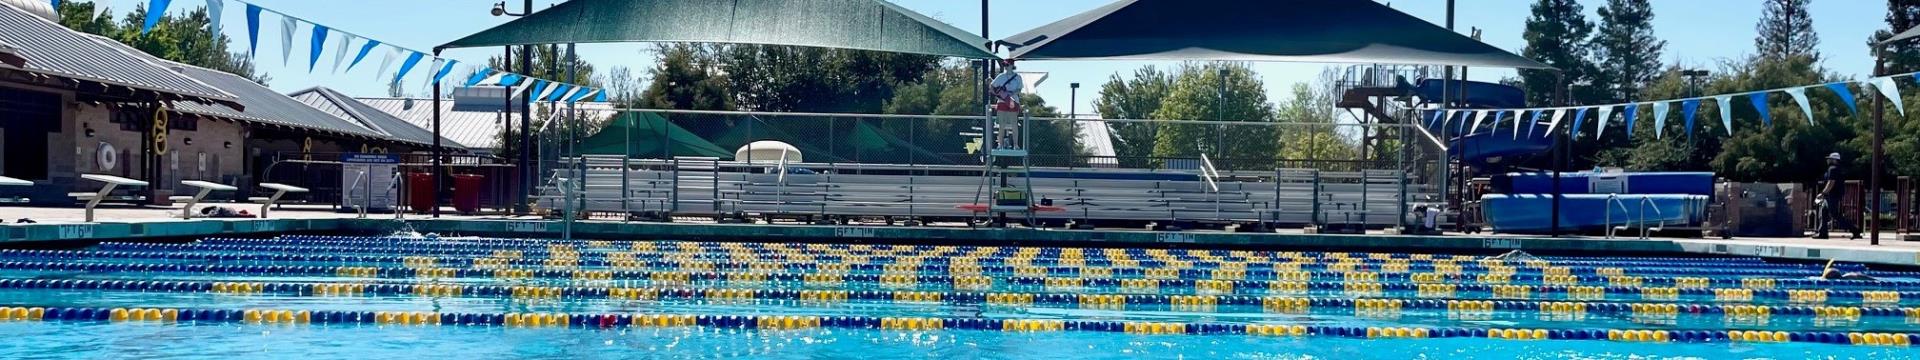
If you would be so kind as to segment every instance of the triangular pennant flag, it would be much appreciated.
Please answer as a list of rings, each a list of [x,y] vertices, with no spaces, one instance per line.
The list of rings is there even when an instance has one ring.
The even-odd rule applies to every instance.
[[[1728,135],[1732,135],[1732,109],[1731,105],[1732,99],[1732,95],[1722,95],[1714,97],[1724,126]]]
[[[1564,117],[1567,109],[1563,108],[1561,109],[1556,109],[1551,117],[1547,131],[1549,136],[1553,133],[1557,126]]]
[[[1451,121],[1459,111],[1455,110],[1446,110],[1444,114],[1439,121],[1439,125],[1435,127],[1440,131],[1444,132],[1444,127],[1452,122]]]
[[[1624,115],[1624,120],[1626,124],[1626,133],[1630,141],[1635,135],[1635,129],[1637,122],[1638,109],[1640,108],[1640,104],[1626,104]]]
[[[437,70],[442,68],[442,66],[446,64],[446,60],[438,57],[431,57],[431,64],[425,69],[430,72],[421,85],[424,92],[432,93],[432,85],[437,81],[436,76],[439,75]]]
[[[1904,105],[1898,89],[1897,85],[1892,77],[1880,77],[1872,80],[1875,87],[1881,94],[1884,97],[1895,106],[1898,113],[1904,115]]]
[[[221,34],[221,28],[224,6],[224,0],[207,0],[206,8],[209,18],[210,34],[217,39]],[[57,0],[55,2],[57,7]]]
[[[1849,83],[1844,82],[1826,84],[1826,87],[1833,91],[1838,95],[1849,110],[1849,114],[1857,114],[1858,112],[1856,100],[1850,89]]]
[[[1609,105],[1607,106],[1602,106],[1598,108],[1598,118],[1596,119],[1595,138],[1597,140],[1602,138],[1607,124],[1611,121],[1614,110],[1614,105]]]
[[[1481,111],[1476,111],[1472,122],[1468,129],[1464,129],[1460,132],[1470,135],[1476,132],[1487,115],[1488,111],[1483,110]],[[1463,126],[1467,123],[1463,122]]]
[[[1657,102],[1653,104],[1654,117],[1653,121],[1656,133],[1656,139],[1663,138],[1664,123],[1671,106],[1669,102]]]
[[[335,51],[335,58],[331,70],[334,73],[338,73],[346,58],[350,44],[357,36],[350,33],[342,32],[342,35],[337,43]]]
[[[530,102],[535,101],[536,97],[548,86],[548,82],[541,79],[534,79],[532,85],[529,90],[523,98]]]
[[[576,91],[574,95],[568,97],[566,102],[571,103],[577,102],[582,99],[587,97],[600,90],[590,89],[583,89],[580,91]]]
[[[549,92],[540,97],[543,101],[556,101],[563,97],[574,88],[574,85],[568,84],[561,84],[551,88],[550,87]]]
[[[1682,101],[1682,106],[1685,132],[1690,139],[1693,135],[1694,131],[1695,118],[1701,99],[1689,99]]]
[[[518,74],[502,72],[495,84],[501,86],[518,86],[526,78]]]
[[[1428,129],[1433,128],[1443,114],[1443,111],[1433,110],[1435,111],[1428,111],[1427,115],[1426,126]]]
[[[312,31],[310,49],[310,57],[309,72],[311,73],[317,65],[317,61],[323,52],[323,48],[327,39],[329,31],[327,27],[316,24],[313,24]]]
[[[370,54],[371,51],[381,44],[379,41],[371,39],[366,39],[366,43],[361,48],[358,53],[347,68],[349,72]]]
[[[494,73],[491,68],[482,68],[477,72],[473,73],[464,84],[464,87],[473,87],[485,80],[493,77]]]
[[[283,67],[289,61],[292,48],[293,37],[297,29],[298,19],[288,16],[283,16],[282,23],[283,64]]]
[[[603,90],[597,92],[595,96],[593,101],[596,102],[604,103],[608,102],[608,94]]]
[[[418,65],[420,61],[424,58],[425,54],[418,52],[412,52],[403,63],[398,71],[394,76],[392,81],[396,83],[400,82],[414,67]]]
[[[440,70],[433,77],[432,83],[437,84],[441,82],[444,77],[451,73],[456,64],[460,63],[455,60],[446,60],[445,64],[441,66]]]
[[[398,56],[405,51],[401,48],[389,46],[390,49],[382,61],[381,65],[374,75],[376,75],[375,80],[381,80],[389,77],[387,71],[391,66],[393,62]]]
[[[246,18],[248,27],[249,43],[249,55],[254,57],[257,53],[257,49],[259,40],[259,31],[261,8],[250,3],[246,5]]]
[[[1768,93],[1764,91],[1747,94],[1752,104],[1762,121],[1764,126],[1771,127],[1771,118],[1769,104]]]
[[[1525,123],[1528,129],[1527,136],[1530,138],[1536,134],[1537,125],[1545,111],[1543,110],[1535,110],[1529,120]],[[1516,139],[1519,132],[1518,126],[1521,124],[1516,121],[1514,132]]]
[[[161,19],[166,13],[170,5],[171,0],[150,0],[149,3],[141,32],[142,36],[158,24]]]
[[[1576,139],[1580,134],[1580,128],[1583,126],[1588,113],[1593,108],[1580,108],[1576,110],[1573,122],[1570,127],[1570,139]]]
[[[1814,125],[1814,120],[1808,98],[1805,93],[1807,87],[1796,87],[1782,90],[1786,93],[1795,101],[1802,111],[1809,125]]]

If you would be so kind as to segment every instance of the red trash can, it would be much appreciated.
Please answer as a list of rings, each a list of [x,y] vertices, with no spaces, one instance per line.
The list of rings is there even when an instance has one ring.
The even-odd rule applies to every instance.
[[[407,174],[407,203],[410,209],[417,213],[427,213],[432,209],[436,194],[433,187],[433,177],[431,173],[415,172]]]
[[[452,176],[454,180],[454,190],[453,201],[456,211],[464,215],[470,215],[476,213],[480,206],[480,196],[484,188],[485,176],[469,174],[458,174]]]

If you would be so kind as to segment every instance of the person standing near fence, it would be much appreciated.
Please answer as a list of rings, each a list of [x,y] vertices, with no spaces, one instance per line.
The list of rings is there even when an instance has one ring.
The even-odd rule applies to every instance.
[[[1840,165],[1842,158],[1840,153],[1836,152],[1830,154],[1827,158],[1828,168],[1823,176],[1819,204],[1819,221],[1817,225],[1815,239],[1828,239],[1831,231],[1837,224],[1850,231],[1852,239],[1859,239],[1861,230],[1841,214],[1841,202],[1843,197],[1841,193],[1841,183],[1845,181],[1844,169]]]

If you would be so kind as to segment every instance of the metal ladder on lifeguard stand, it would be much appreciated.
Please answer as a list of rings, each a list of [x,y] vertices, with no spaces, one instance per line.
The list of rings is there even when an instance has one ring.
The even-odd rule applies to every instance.
[[[996,227],[1007,227],[1010,214],[1022,214],[1027,225],[1034,224],[1033,197],[1030,170],[1031,166],[1028,148],[1029,140],[1027,129],[1032,118],[1022,111],[1014,115],[1020,123],[1007,138],[1018,137],[1017,146],[1001,142],[1003,129],[997,127],[997,119],[1002,113],[989,107],[988,115],[984,120],[982,139],[985,151],[982,187],[990,187],[994,189],[991,200],[985,203],[991,224]],[[1019,174],[1022,182],[1020,187],[1014,187],[1011,175]],[[1018,166],[1003,163],[1003,158],[1019,158]],[[981,200],[977,194],[976,203]]]

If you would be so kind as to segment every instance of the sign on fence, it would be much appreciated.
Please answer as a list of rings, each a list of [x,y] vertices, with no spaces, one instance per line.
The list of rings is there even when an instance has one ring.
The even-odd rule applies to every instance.
[[[341,185],[342,207],[358,210],[362,208],[379,211],[391,210],[397,207],[397,174],[400,157],[394,154],[348,153],[342,157]]]

